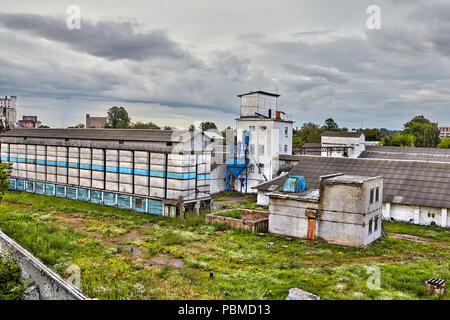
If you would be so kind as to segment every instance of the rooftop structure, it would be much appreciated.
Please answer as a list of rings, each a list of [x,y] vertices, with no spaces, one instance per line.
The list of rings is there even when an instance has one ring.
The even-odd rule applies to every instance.
[[[352,131],[345,132],[343,131],[325,131],[321,137],[322,156],[341,157],[347,157],[354,158],[358,157],[363,150],[365,150],[365,137],[362,132]]]
[[[33,116],[29,115],[31,116],[24,116],[21,118],[23,119],[18,121],[18,126],[24,128],[39,128],[39,127],[41,124],[40,120],[39,122],[37,116]]]
[[[450,126],[439,126],[438,128],[440,132],[440,138],[443,138],[450,137]]]
[[[85,128],[104,128],[107,123],[107,117],[91,117],[90,114],[86,114],[86,123]]]

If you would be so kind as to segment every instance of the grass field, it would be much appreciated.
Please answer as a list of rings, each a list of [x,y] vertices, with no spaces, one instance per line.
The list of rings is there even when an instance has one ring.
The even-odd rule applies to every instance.
[[[101,299],[285,299],[290,288],[297,287],[320,296],[324,299],[439,299],[428,295],[424,282],[432,276],[448,280],[450,275],[449,260],[450,230],[437,227],[418,226],[394,222],[384,223],[388,234],[403,233],[430,239],[432,243],[423,243],[387,237],[363,250],[330,245],[323,243],[308,243],[271,236],[262,237],[242,230],[228,230],[224,224],[210,225],[205,224],[203,215],[187,214],[185,220],[159,217],[65,199],[13,192],[8,192],[0,206],[0,228],[64,277],[69,276],[63,271],[71,264],[75,263],[81,268],[82,288],[87,295]],[[366,268],[373,266],[380,268],[381,284],[379,289],[368,286],[367,281],[373,272]],[[275,247],[266,247],[268,242],[275,242]],[[447,294],[440,299],[450,299]],[[215,276],[210,280],[210,271]]]

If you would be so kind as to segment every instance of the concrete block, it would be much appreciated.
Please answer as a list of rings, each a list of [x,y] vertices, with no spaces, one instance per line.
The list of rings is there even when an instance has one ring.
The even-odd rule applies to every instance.
[[[320,297],[316,295],[310,293],[297,288],[294,288],[289,290],[289,293],[286,299],[287,300],[320,300]]]

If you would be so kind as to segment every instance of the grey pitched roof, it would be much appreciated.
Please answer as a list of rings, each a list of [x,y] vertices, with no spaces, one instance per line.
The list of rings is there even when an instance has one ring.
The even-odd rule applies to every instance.
[[[176,142],[185,140],[183,136],[187,134],[187,131],[154,130],[146,129],[65,129],[39,129],[17,128],[0,134],[0,137],[13,137],[46,138],[71,139],[92,140],[112,140],[135,141],[158,142]]]
[[[348,131],[349,132],[341,131],[326,131],[322,133],[322,136],[329,137],[344,137],[359,138],[362,134],[362,132]]]
[[[278,94],[271,93],[263,91],[250,91],[250,92],[238,95],[238,97],[240,97],[256,93],[272,96],[277,97],[281,96]]]
[[[383,201],[388,202],[412,205],[417,205],[444,208],[450,208],[450,163],[425,162],[421,161],[404,161],[373,159],[362,159],[340,158],[309,156],[297,156],[298,163],[293,169],[289,171],[289,175],[300,175],[305,177],[308,189],[315,189],[319,187],[319,177],[324,175],[336,173],[343,173],[349,175],[372,176],[383,176],[384,180],[384,188]],[[262,191],[274,191],[269,189],[271,185],[277,185],[278,189],[282,187],[287,176],[285,176],[260,185],[255,188]]]
[[[450,149],[428,148],[406,148],[402,147],[380,146],[367,146],[365,151],[360,154],[359,158],[385,159],[402,160],[432,161],[435,162],[450,162]]]

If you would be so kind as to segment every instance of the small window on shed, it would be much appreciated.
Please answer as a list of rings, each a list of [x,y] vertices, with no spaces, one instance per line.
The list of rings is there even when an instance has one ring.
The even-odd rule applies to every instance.
[[[138,198],[135,200],[135,204],[136,208],[137,208],[141,209],[142,207],[143,202],[142,199]]]
[[[372,230],[373,226],[373,223],[371,218],[369,221],[369,232],[368,232],[370,235],[373,231],[372,232],[373,228]]]
[[[379,217],[376,217],[375,220],[374,231],[377,231],[378,229]]]
[[[119,144],[124,144],[124,141],[123,140],[119,140]]]
[[[376,188],[376,195],[375,199],[376,197],[375,201],[378,202],[379,201],[380,193],[380,188]]]
[[[370,204],[374,203],[374,189],[371,189],[370,192]]]
[[[166,142],[166,146],[172,146],[172,142]]]

